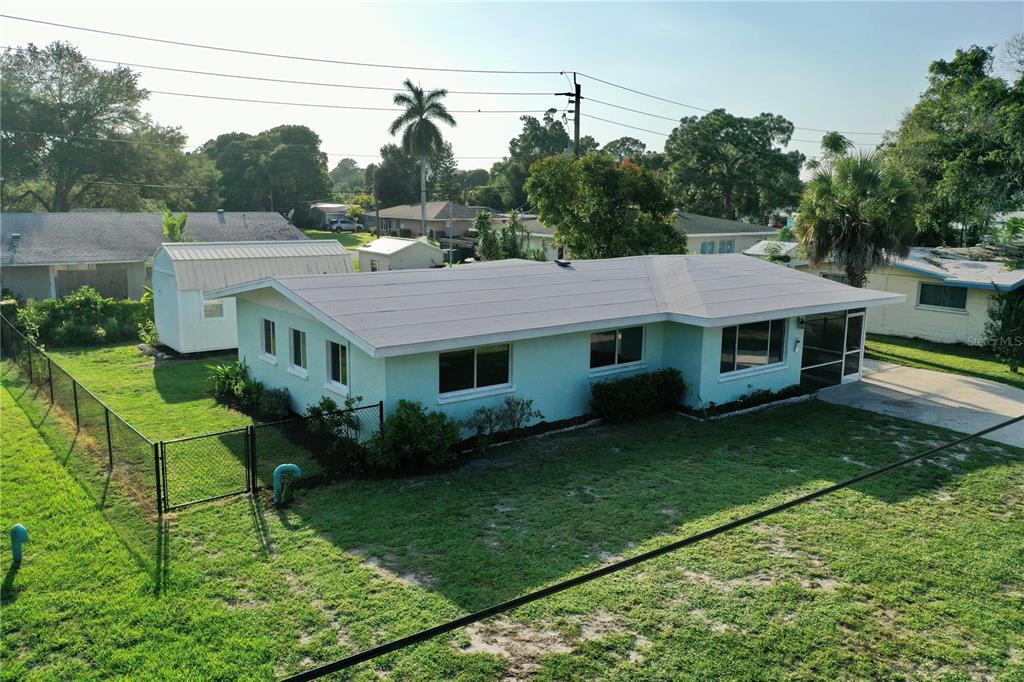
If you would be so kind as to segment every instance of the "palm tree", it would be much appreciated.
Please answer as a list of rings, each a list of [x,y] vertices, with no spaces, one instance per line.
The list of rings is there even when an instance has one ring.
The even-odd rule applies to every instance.
[[[406,79],[403,84],[406,91],[396,93],[393,98],[394,104],[405,108],[402,114],[392,122],[389,128],[390,135],[396,135],[401,129],[402,133],[401,146],[406,153],[418,159],[420,163],[421,197],[421,234],[426,235],[426,161],[443,146],[444,139],[435,121],[439,121],[454,127],[456,123],[441,100],[448,94],[446,89],[435,90],[425,93],[423,89]]]
[[[800,204],[796,225],[802,248],[814,265],[830,258],[843,269],[851,286],[864,287],[868,270],[907,256],[915,235],[913,212],[914,196],[908,181],[896,170],[888,167],[874,154],[841,155],[817,169],[806,185]]]

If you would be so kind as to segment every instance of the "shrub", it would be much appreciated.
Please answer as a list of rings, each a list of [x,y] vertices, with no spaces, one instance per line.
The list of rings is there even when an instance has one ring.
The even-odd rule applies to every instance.
[[[140,342],[149,346],[154,347],[158,345],[160,340],[155,324],[153,320],[146,320],[146,321],[138,325],[138,332]]]
[[[212,384],[213,395],[217,401],[226,404],[234,404],[237,398],[239,385],[243,382],[249,381],[248,370],[244,362],[237,361],[211,367],[209,379]]]
[[[494,434],[506,431],[511,431],[523,428],[533,419],[543,419],[544,415],[538,410],[533,410],[533,400],[507,396],[501,405],[481,407],[475,411],[463,422],[464,426],[475,432],[478,451],[482,453],[486,451]]]
[[[350,411],[361,400],[361,396],[348,396],[343,407],[339,407],[331,397],[322,397],[319,402],[308,407],[306,424],[310,448],[318,457],[327,470],[336,473],[343,471],[364,469],[367,465],[367,449],[359,439],[361,424],[357,416]]]
[[[289,391],[285,388],[264,388],[259,398],[257,412],[259,418],[264,421],[277,421],[285,419],[289,417],[291,413],[291,403]]]
[[[94,345],[106,342],[132,340],[138,336],[140,325],[151,318],[146,305],[139,301],[104,298],[95,289],[85,286],[65,298],[34,301],[20,309],[17,314],[17,322],[25,334],[37,342],[53,346]]]
[[[460,439],[461,429],[459,422],[438,411],[426,412],[422,403],[400,400],[395,410],[385,422],[382,433],[375,437],[367,453],[367,463],[376,468],[392,470],[421,467],[425,465],[440,466],[453,463],[457,456],[453,448]]]
[[[988,320],[985,327],[985,341],[995,356],[1007,365],[1012,372],[1018,372],[1024,364],[1024,288],[1012,292],[998,291],[991,297],[988,312]]]
[[[656,413],[676,410],[681,406],[686,388],[681,373],[673,367],[626,377],[596,382],[591,388],[591,409],[596,416],[607,422],[622,422],[643,418]]]

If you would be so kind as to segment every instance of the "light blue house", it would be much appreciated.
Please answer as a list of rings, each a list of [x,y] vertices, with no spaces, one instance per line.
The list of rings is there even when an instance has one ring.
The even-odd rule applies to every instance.
[[[863,348],[865,307],[902,301],[899,295],[854,288],[735,253],[715,258],[692,256],[648,256],[564,263],[509,260],[437,269],[294,277],[270,277],[209,292],[209,298],[236,297],[239,355],[255,378],[271,386],[287,388],[299,413],[326,394],[340,402],[346,395],[361,396],[361,403],[383,401],[388,411],[404,398],[461,418],[510,394],[531,399],[549,422],[587,414],[592,382],[665,367],[679,368],[688,386],[686,402],[694,407],[726,403],[760,389],[778,390],[802,383],[819,386],[859,379]]]

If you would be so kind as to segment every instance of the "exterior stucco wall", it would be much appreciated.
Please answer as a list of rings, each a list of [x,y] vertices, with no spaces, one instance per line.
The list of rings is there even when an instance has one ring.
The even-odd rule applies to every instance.
[[[899,268],[887,267],[874,270],[869,273],[867,287],[878,290],[906,295],[906,302],[872,308],[867,311],[867,331],[873,333],[924,339],[936,342],[978,344],[983,337],[985,325],[988,320],[988,306],[993,292],[987,289],[967,288],[966,310],[949,309],[918,305],[920,283],[942,284],[941,280],[913,273]],[[819,266],[801,266],[797,269],[815,274],[839,272],[838,268],[823,264]]]
[[[720,371],[722,328],[708,328],[703,330],[699,393],[695,397],[697,405],[706,405],[710,403],[722,404],[730,402],[756,391],[767,390],[778,391],[799,384],[800,379],[803,343],[803,330],[799,328],[797,318],[788,318],[783,345],[783,361],[776,367],[728,373],[723,375]],[[797,350],[796,341],[800,342]]]
[[[39,300],[51,297],[51,289],[52,281],[50,273],[50,266],[3,266],[0,270],[0,286],[12,290],[16,295],[26,299]]]
[[[439,267],[443,262],[443,255],[441,251],[426,245],[415,245],[389,255],[377,254],[361,251],[359,253],[359,269],[360,273],[371,272],[370,260],[377,260],[380,271]]]

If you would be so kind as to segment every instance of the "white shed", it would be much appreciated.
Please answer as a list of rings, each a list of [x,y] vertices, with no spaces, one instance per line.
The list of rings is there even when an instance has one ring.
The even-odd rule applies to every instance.
[[[360,272],[366,272],[439,267],[444,263],[442,251],[439,247],[423,239],[418,239],[391,237],[381,237],[356,249],[359,255],[359,264]]]
[[[153,286],[154,317],[161,343],[181,353],[190,353],[237,348],[237,337],[234,299],[203,300],[203,292],[271,276],[309,275],[353,273],[351,254],[336,240],[300,240],[294,241],[212,243],[164,243],[154,257]]]

